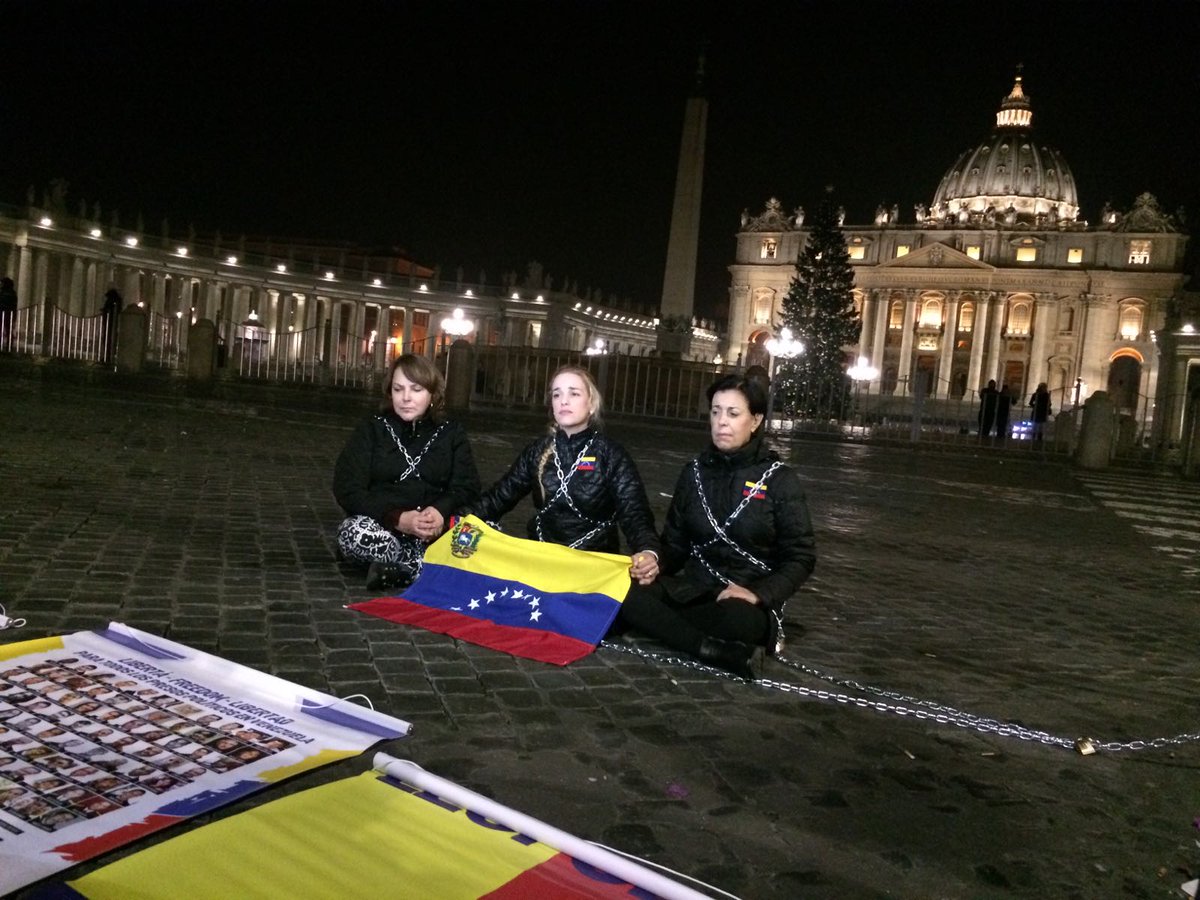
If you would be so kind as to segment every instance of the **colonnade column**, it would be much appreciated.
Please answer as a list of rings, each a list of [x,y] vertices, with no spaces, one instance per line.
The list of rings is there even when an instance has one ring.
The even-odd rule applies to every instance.
[[[982,376],[982,366],[985,337],[991,304],[991,297],[977,296],[976,301],[976,309],[972,329],[972,339],[969,365],[967,389],[968,393],[976,393],[984,384]]]
[[[879,291],[875,291],[875,324],[870,362],[879,372],[877,379],[868,386],[868,391],[880,392],[886,339],[890,317],[890,295],[884,295]]]
[[[942,343],[939,364],[939,382],[944,383],[944,390],[940,392],[935,390],[934,395],[949,399],[952,389],[951,381],[953,357],[957,333],[958,311],[960,302],[959,297],[955,295],[954,299],[948,301],[948,310],[942,321]]]
[[[1002,349],[1003,331],[1006,303],[1005,299],[997,299],[994,311],[987,357],[986,376],[988,380],[999,380],[999,366]]]
[[[897,373],[898,386],[902,385],[900,392],[900,396],[911,396],[913,387],[910,383],[913,364],[913,335],[916,318],[916,297],[914,291],[905,291],[902,338]]]
[[[1047,333],[1053,320],[1050,295],[1043,294],[1035,297],[1031,323],[1032,335],[1029,375],[1027,387],[1031,389],[1040,383],[1047,380],[1046,369],[1046,357]]]

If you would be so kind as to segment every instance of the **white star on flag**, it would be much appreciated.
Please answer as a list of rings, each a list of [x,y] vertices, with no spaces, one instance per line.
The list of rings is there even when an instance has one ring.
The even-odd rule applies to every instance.
[[[489,605],[494,601],[496,596],[494,591],[489,591],[485,596],[486,601]]]
[[[477,609],[481,605],[479,599],[472,599],[469,604],[469,609]]]
[[[538,610],[533,610],[530,617],[531,621],[538,621],[542,613]]]
[[[512,597],[514,599],[520,599],[525,596],[525,592],[520,589],[513,590]]]
[[[533,608],[537,608],[540,604],[540,598],[536,597],[532,597],[529,602],[529,605]]]

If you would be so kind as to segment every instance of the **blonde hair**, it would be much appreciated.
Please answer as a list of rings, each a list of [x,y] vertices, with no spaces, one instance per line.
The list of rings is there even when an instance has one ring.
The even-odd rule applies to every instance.
[[[603,397],[594,379],[588,370],[576,365],[568,364],[561,367],[554,372],[550,379],[547,391],[547,403],[551,413],[550,431],[554,430],[554,426],[551,395],[555,379],[564,374],[574,374],[582,380],[588,392],[589,406],[589,425],[598,431],[602,426],[602,417]]]
[[[536,484],[544,502],[546,498],[542,477],[550,458],[554,452],[554,434],[556,427],[553,416],[551,393],[555,379],[562,374],[573,374],[579,377],[584,384],[588,394],[589,406],[589,426],[598,430],[602,425],[601,413],[603,404],[603,397],[594,379],[588,370],[579,366],[567,364],[557,369],[551,377],[547,393],[547,403],[551,413],[551,420],[548,426],[550,436],[539,458],[536,470]]]

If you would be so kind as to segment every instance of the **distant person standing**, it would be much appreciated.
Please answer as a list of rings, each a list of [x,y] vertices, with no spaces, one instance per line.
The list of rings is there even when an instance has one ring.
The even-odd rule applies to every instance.
[[[1051,397],[1045,382],[1038,385],[1029,402],[1032,409],[1033,430],[1032,435],[1034,444],[1040,446],[1044,436],[1045,425],[1051,413]]]
[[[11,331],[18,305],[18,298],[13,280],[5,276],[0,281],[0,351],[7,351],[11,349]]]
[[[104,344],[104,362],[113,362],[115,358],[118,320],[122,309],[123,303],[122,297],[115,287],[111,287],[106,293],[101,312]]]
[[[995,426],[998,443],[1002,445],[1006,442],[1008,435],[1010,412],[1013,401],[1013,396],[1009,385],[1005,383],[1000,390],[997,400]]]
[[[979,437],[981,441],[985,439],[990,435],[995,424],[999,399],[999,392],[996,387],[995,379],[991,379],[979,393],[980,399],[980,407],[978,415],[979,431]]]

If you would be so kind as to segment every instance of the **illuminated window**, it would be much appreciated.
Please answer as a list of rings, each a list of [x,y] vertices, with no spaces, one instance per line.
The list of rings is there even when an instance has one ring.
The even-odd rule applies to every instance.
[[[848,254],[850,259],[855,260],[861,260],[865,258],[865,245],[857,244],[859,245],[850,245],[848,248]]]
[[[774,292],[767,288],[760,288],[755,291],[752,313],[752,322],[756,324],[769,324],[774,300]]]
[[[1083,249],[1078,247],[1068,248],[1067,257],[1067,262],[1070,264],[1081,264],[1083,259]]]
[[[973,325],[975,313],[974,303],[963,303],[960,309],[958,331],[970,333],[973,329]]]
[[[1026,302],[1016,302],[1010,307],[1007,334],[1012,335],[1029,335],[1031,319],[1031,305]]]
[[[900,244],[902,245],[897,245],[895,254],[896,258],[904,257],[909,254],[910,250],[910,246],[905,244]]]
[[[978,245],[968,245],[965,251],[968,257],[974,260],[980,260],[981,256],[981,247]]]
[[[904,305],[902,301],[893,301],[890,308],[889,324],[888,328],[897,330],[902,329],[904,316]]]
[[[762,240],[760,251],[760,258],[765,259],[775,259],[777,252],[777,240],[768,238]]]
[[[1120,336],[1127,340],[1135,340],[1139,337],[1142,327],[1142,310],[1135,306],[1126,306],[1122,311],[1120,319]]]
[[[919,326],[925,328],[935,328],[940,327],[942,320],[941,302],[932,299],[924,302],[921,311]]]
[[[1037,260],[1037,248],[1033,246],[1024,246],[1016,248],[1016,260],[1019,262],[1032,262]]]
[[[1128,260],[1130,265],[1148,265],[1150,262],[1151,250],[1151,240],[1131,240]]]

